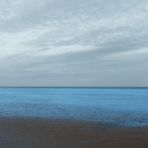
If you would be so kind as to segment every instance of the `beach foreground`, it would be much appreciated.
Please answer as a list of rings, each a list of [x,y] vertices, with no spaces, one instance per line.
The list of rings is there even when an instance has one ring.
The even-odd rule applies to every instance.
[[[50,120],[40,119],[26,118],[28,119],[22,118],[0,118],[0,148],[57,148],[112,148],[148,148],[148,128],[124,128],[106,125],[102,123],[95,123],[78,121]]]

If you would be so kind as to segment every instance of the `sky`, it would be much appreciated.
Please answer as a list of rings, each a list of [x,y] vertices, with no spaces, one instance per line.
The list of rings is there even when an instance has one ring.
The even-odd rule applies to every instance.
[[[0,86],[82,86],[104,86],[136,86],[134,87],[148,86],[148,0],[0,0]]]

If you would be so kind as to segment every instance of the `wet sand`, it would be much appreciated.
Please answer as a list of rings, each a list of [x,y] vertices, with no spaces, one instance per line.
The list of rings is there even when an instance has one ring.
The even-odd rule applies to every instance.
[[[0,118],[0,148],[148,148],[148,127],[142,128],[124,128],[112,126],[101,123],[96,123],[77,121],[55,120],[35,119],[27,118],[29,119],[21,118]]]

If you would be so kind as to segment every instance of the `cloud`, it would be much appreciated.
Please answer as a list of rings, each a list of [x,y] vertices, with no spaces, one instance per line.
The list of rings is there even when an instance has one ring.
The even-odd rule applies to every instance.
[[[148,52],[147,54],[148,48],[148,22],[147,18],[148,10],[148,2],[145,0],[140,1],[136,0],[127,1],[115,0],[106,1],[102,0],[93,0],[89,1],[83,0],[61,0],[57,1],[53,0],[0,0],[0,67],[1,71],[0,78],[1,85],[5,85],[16,86],[20,85],[25,86],[93,86],[148,86],[148,80],[146,76],[148,73]]]

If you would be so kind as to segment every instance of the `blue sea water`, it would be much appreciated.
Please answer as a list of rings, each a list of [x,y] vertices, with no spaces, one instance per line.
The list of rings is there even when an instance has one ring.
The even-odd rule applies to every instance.
[[[0,88],[0,117],[41,117],[45,118],[66,119],[72,119],[90,121],[103,122],[121,125],[126,126],[148,126],[148,88]]]

